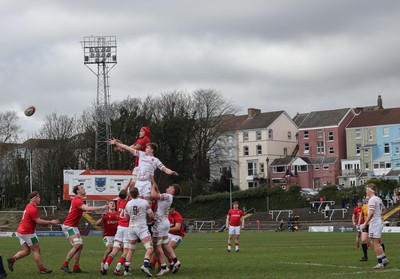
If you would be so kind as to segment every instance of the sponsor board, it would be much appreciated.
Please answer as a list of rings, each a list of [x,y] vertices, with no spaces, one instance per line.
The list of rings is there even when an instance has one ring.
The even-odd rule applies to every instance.
[[[334,227],[334,231],[337,232],[356,232],[356,229],[353,227],[346,227],[343,226],[339,227]]]
[[[117,198],[119,191],[125,187],[129,182],[132,176],[132,170],[64,170],[63,197],[64,200],[70,200],[76,195],[72,192],[74,185],[81,185],[85,187],[87,200],[107,200]]]
[[[333,232],[334,230],[334,226],[309,226],[309,232]]]
[[[15,232],[0,232],[0,237],[12,237],[16,236]]]
[[[400,227],[384,227],[382,232],[385,233],[400,233]]]
[[[36,235],[40,237],[57,236],[65,236],[63,232],[61,231],[38,231],[37,230]]]

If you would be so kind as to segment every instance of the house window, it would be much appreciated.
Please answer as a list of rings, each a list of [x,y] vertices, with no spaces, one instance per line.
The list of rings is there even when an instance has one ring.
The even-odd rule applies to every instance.
[[[308,139],[309,137],[309,131],[304,131],[304,139]]]
[[[367,149],[365,150],[364,151],[364,156],[367,157],[369,156],[369,150]]]
[[[318,171],[319,169],[320,171],[320,166],[318,165],[314,165],[314,170]]]
[[[291,131],[288,131],[287,137],[288,135],[288,140],[291,140],[292,139],[292,135]]]
[[[374,169],[379,169],[379,164],[378,163],[374,163]]]
[[[256,140],[261,140],[262,139],[261,135],[261,131],[256,131]]]
[[[261,155],[262,153],[262,146],[261,145],[257,145],[257,149],[256,147],[257,151],[257,155]]]
[[[384,152],[385,154],[389,154],[390,152],[390,148],[389,143],[384,143]]]
[[[322,138],[323,136],[323,130],[317,130],[317,138]]]
[[[329,131],[328,134],[328,141],[333,141],[334,139],[334,135],[333,131]]]
[[[368,130],[368,141],[372,141],[373,139],[373,134],[372,130]]]
[[[260,163],[260,173],[264,173],[265,172],[264,167],[264,163]]]
[[[229,144],[232,144],[233,142],[233,138],[230,134],[228,137],[228,140],[227,140]]]
[[[248,132],[243,132],[243,141],[248,141],[249,139],[249,137]]]
[[[323,166],[323,170],[328,170],[329,169],[329,165],[328,164],[324,164]]]
[[[400,147],[399,146],[395,146],[395,154],[400,154]]]
[[[283,153],[286,158],[287,155],[287,148],[284,148]]]
[[[249,147],[248,146],[244,146],[243,149],[243,154],[244,156],[248,156],[249,154]]]
[[[308,166],[306,165],[297,165],[295,166],[298,173],[299,172],[307,172],[308,170]]]
[[[257,175],[258,171],[257,173],[257,165],[256,161],[252,161],[248,162],[248,176]]]
[[[365,169],[368,170],[369,168],[369,163],[365,163]]]
[[[256,183],[253,181],[249,181],[248,184],[248,188],[252,188],[256,187]]]
[[[384,127],[383,130],[383,137],[388,137],[389,135],[389,128],[388,127]]]
[[[323,154],[324,152],[324,142],[317,142],[317,154]]]
[[[304,154],[309,154],[309,145],[310,144],[306,143],[304,145]]]
[[[286,170],[285,166],[274,166],[273,168],[273,172],[276,173],[285,173],[286,171]]]
[[[356,129],[355,132],[355,137],[356,139],[360,139],[361,137],[361,129]]]
[[[228,157],[233,157],[233,150],[234,149],[230,148],[228,150]]]
[[[391,168],[391,164],[392,163],[389,162],[385,163],[385,167],[386,169],[390,169]]]
[[[356,144],[356,155],[360,155],[361,145],[362,144]]]
[[[273,131],[274,130],[270,129],[268,131],[268,138],[272,140],[273,138]]]
[[[329,154],[334,154],[334,148],[333,147],[329,147]]]

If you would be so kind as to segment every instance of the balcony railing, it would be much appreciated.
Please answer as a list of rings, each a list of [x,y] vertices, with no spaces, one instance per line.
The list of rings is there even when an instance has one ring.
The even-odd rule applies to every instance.
[[[341,171],[341,176],[355,176],[353,175],[357,176],[361,174],[361,170],[357,169],[346,169]]]

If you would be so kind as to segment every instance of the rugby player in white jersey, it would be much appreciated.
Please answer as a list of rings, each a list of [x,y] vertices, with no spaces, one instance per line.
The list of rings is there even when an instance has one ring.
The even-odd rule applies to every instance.
[[[179,269],[181,264],[176,256],[174,251],[169,244],[169,240],[168,235],[170,227],[170,223],[168,219],[169,210],[172,203],[174,195],[179,195],[180,191],[180,186],[177,184],[173,184],[169,186],[163,194],[159,193],[158,189],[155,183],[152,183],[151,192],[151,198],[157,201],[157,209],[155,213],[155,223],[153,227],[153,246],[155,246],[155,251],[157,259],[161,266],[161,269],[157,275],[157,276],[161,276],[169,272],[166,265],[165,258],[166,254],[168,258],[173,259],[171,264],[170,269],[172,273],[176,273]]]
[[[377,257],[378,263],[373,269],[382,269],[388,262],[387,258],[383,249],[380,243],[383,227],[382,214],[386,213],[386,209],[381,200],[376,194],[378,190],[377,185],[370,183],[365,186],[366,194],[369,198],[368,205],[368,214],[366,219],[364,223],[370,227],[368,233],[372,243],[373,243],[375,253]]]

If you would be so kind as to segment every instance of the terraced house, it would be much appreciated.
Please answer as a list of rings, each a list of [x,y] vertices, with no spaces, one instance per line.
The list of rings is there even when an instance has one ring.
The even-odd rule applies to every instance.
[[[286,186],[297,184],[304,188],[319,188],[325,185],[338,183],[338,178],[341,168],[341,160],[346,158],[346,147],[345,128],[355,115],[354,109],[349,108],[332,110],[318,111],[296,115],[294,120],[298,125],[298,151],[297,156],[288,157],[279,159],[272,162],[271,183]]]
[[[347,158],[342,160],[341,166],[342,172],[339,178],[339,184],[345,186],[356,186],[364,184],[366,180],[374,177],[399,180],[400,174],[400,108],[395,108],[383,109],[381,105],[380,108],[375,110],[361,112],[351,121],[346,129]]]

